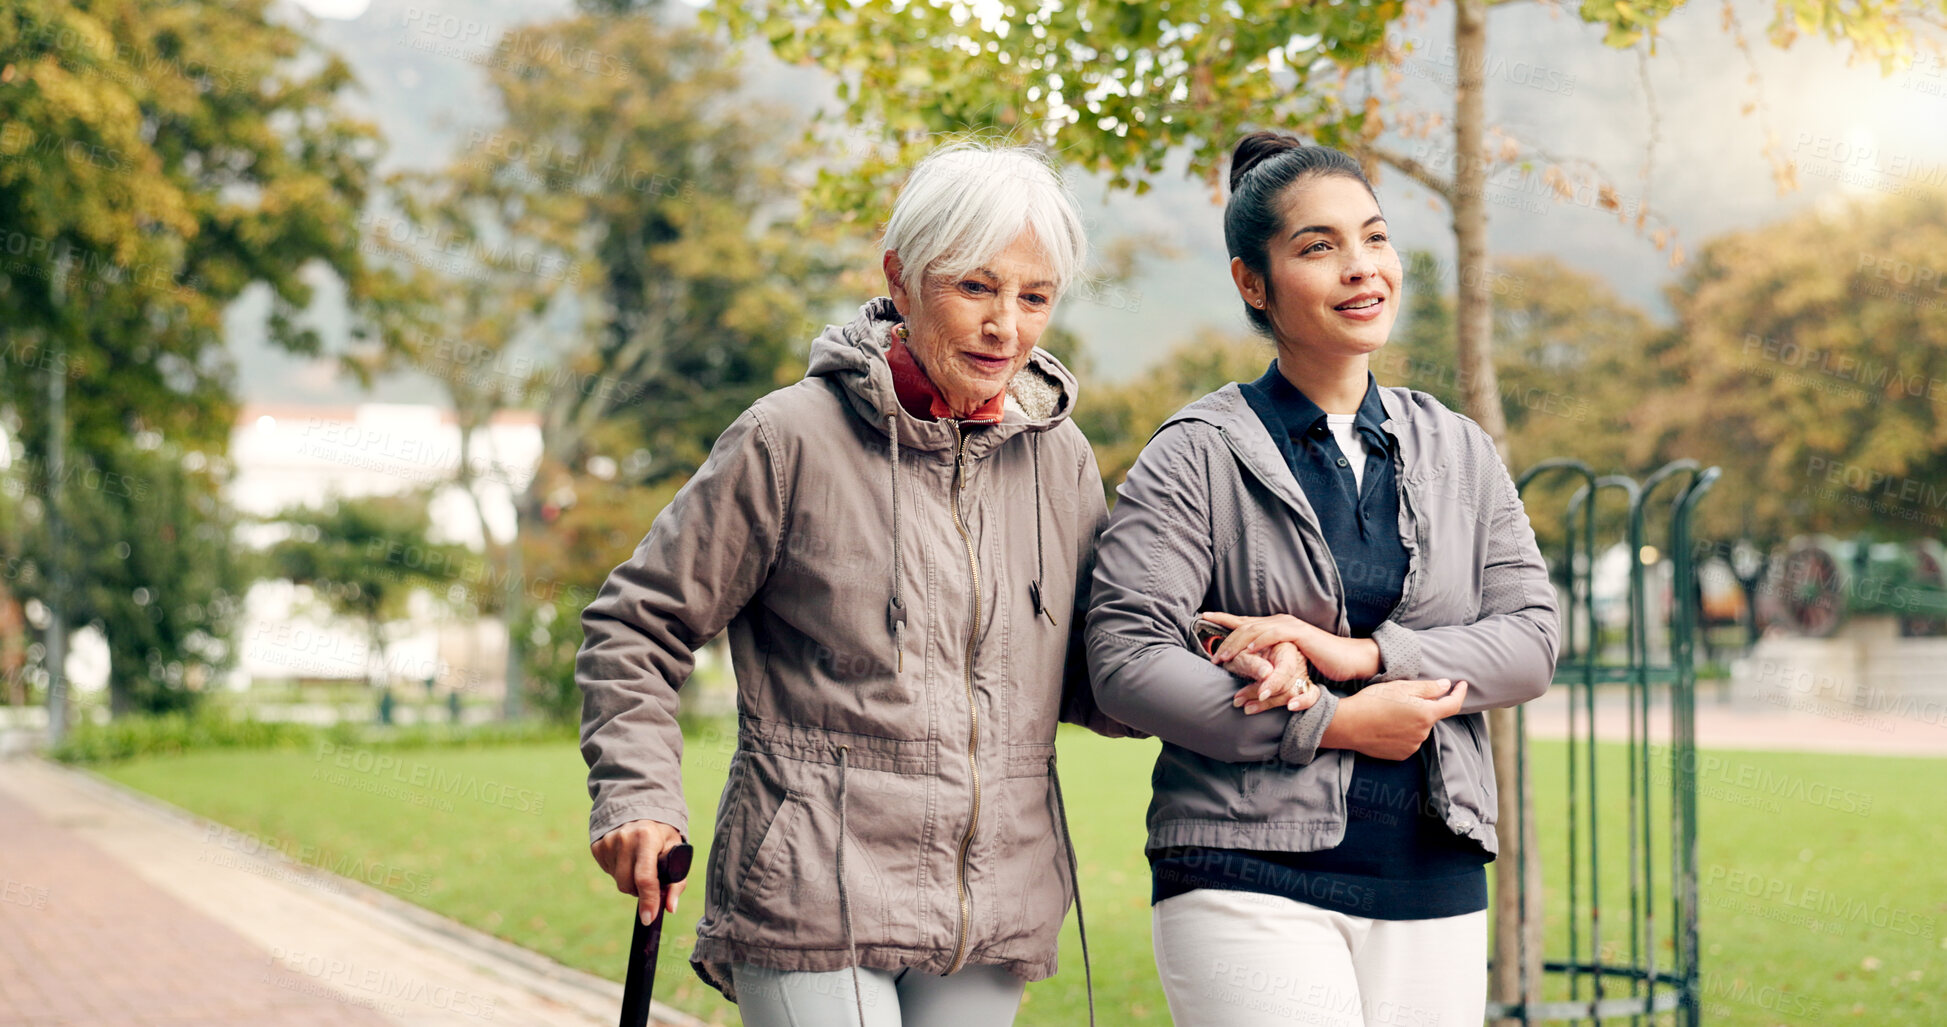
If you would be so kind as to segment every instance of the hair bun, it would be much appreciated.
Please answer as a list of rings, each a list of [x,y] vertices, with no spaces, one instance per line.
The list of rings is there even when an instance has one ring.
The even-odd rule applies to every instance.
[[[1266,130],[1250,133],[1239,140],[1233,152],[1229,180],[1230,188],[1234,194],[1243,176],[1260,163],[1285,152],[1303,147],[1304,143],[1296,137],[1289,134]]]

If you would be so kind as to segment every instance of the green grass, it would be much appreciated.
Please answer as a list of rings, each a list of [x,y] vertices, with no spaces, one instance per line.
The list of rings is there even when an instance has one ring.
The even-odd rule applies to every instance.
[[[1796,754],[1712,753],[1701,774],[1702,936],[1708,1023],[1746,1027],[1809,1023],[1930,1024],[1946,1022],[1947,862],[1938,858],[1940,794],[1947,790],[1947,761]],[[297,750],[196,752],[111,764],[102,771],[117,780],[362,877],[429,908],[582,969],[620,979],[630,907],[587,855],[584,768],[571,743],[475,749],[312,747]],[[1113,742],[1064,729],[1061,740],[1066,795],[1080,852],[1100,1010],[1106,1023],[1169,1023],[1151,956],[1142,822],[1154,743]],[[1561,743],[1537,743],[1532,749],[1549,879],[1551,956],[1566,947],[1564,753]],[[1603,829],[1605,937],[1613,943],[1627,914],[1621,749],[1599,751]],[[666,974],[658,997],[715,1022],[736,1024],[735,1010],[683,968],[701,905],[700,889],[690,894],[665,935]],[[1019,1021],[1023,1026],[1085,1023],[1080,951],[1071,917],[1057,978],[1031,986]],[[692,740],[685,768],[695,839],[704,849],[725,770],[727,736],[718,728]],[[1658,914],[1669,920],[1666,877],[1657,883]]]

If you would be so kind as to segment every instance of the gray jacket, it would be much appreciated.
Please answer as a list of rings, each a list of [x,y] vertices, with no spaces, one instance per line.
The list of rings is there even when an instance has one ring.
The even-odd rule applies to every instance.
[[[745,961],[780,970],[831,971],[851,965],[942,973],[970,964],[993,964],[1031,981],[1055,972],[1058,934],[1073,888],[1053,772],[1058,718],[1124,734],[1091,704],[1078,632],[1093,546],[1106,512],[1096,460],[1070,415],[1076,382],[1055,358],[1038,349],[1013,383],[1003,423],[967,429],[913,418],[897,403],[885,355],[896,314],[883,298],[815,342],[806,380],[761,398],[720,436],[705,464],[659,516],[632,558],[615,569],[586,613],[576,678],[584,694],[581,747],[589,768],[591,841],[630,819],[653,818],[686,831],[676,693],[693,668],[695,648],[727,628],[737,684],[738,730],[734,749],[691,756],[729,762],[708,861],[694,962],[704,978],[735,999],[725,965]]]
[[[1348,632],[1340,577],[1311,506],[1265,427],[1233,383],[1181,410],[1158,430],[1127,477],[1099,549],[1087,627],[1089,664],[1103,711],[1165,741],[1152,778],[1148,845],[1310,851],[1334,846],[1343,839],[1354,752],[1317,747],[1339,699],[1363,683],[1334,686],[1308,711],[1247,714],[1231,705],[1237,679],[1199,654],[1191,630],[1196,612],[1208,609],[1244,615],[1287,613],[1343,635]],[[1523,507],[1490,438],[1476,425],[1421,392],[1381,389],[1401,492],[1399,529],[1411,561],[1399,605],[1373,635],[1383,658],[1379,680],[1451,678],[1471,684],[1463,714],[1438,722],[1425,744],[1433,746],[1429,802],[1452,830],[1496,853],[1496,790],[1483,710],[1515,705],[1543,694],[1553,678],[1559,635],[1555,596]]]

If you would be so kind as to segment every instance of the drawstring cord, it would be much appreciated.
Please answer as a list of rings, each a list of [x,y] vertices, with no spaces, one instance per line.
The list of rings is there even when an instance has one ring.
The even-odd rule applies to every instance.
[[[892,516],[892,595],[889,603],[888,616],[895,643],[895,673],[903,673],[903,629],[906,619],[906,612],[901,593],[902,575],[899,520],[900,508],[898,487],[899,451],[899,434],[897,409],[887,413],[890,436]]]
[[[1029,436],[1033,467],[1034,511],[1036,534],[1037,571],[1035,579],[1030,582],[1030,595],[1036,614],[1047,618],[1051,626],[1060,627],[1044,603],[1042,584],[1045,573],[1042,536],[1042,506],[1040,482],[1039,441],[1041,435],[1037,432]]]
[[[1096,1023],[1092,981],[1092,970],[1079,881],[1078,862],[1070,831],[1057,768],[1055,755],[1051,754],[1048,759],[1049,776],[1052,783],[1058,817],[1071,878],[1084,963],[1085,980],[1090,1026],[1094,1027]]]
[[[840,745],[836,747],[838,772],[838,787],[837,808],[838,830],[836,867],[839,904],[860,1027],[865,1027],[865,1018],[860,987],[854,931],[844,873],[846,844],[846,778],[848,746]]]

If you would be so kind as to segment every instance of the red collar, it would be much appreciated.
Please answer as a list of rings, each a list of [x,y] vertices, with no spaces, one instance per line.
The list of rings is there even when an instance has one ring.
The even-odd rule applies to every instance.
[[[904,342],[895,337],[886,355],[899,403],[908,413],[923,420],[935,420],[954,417],[953,412],[941,393],[917,362]],[[999,423],[1003,418],[1005,402],[1005,389],[984,403],[969,416],[960,420],[985,423]]]

